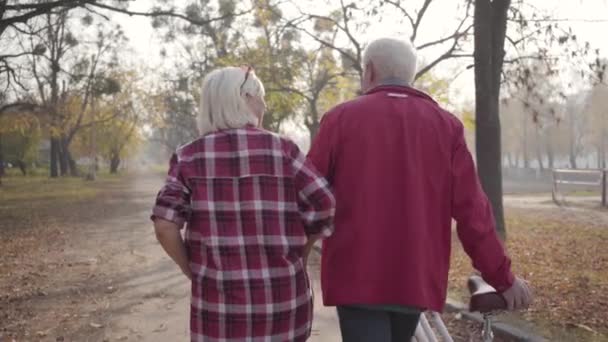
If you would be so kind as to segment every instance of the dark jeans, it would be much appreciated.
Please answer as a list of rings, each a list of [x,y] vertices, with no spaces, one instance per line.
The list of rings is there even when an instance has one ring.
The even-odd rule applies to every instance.
[[[337,308],[340,324],[340,328],[342,336],[343,342],[409,342],[414,334],[420,318],[420,314],[413,314],[389,311],[375,310],[345,306],[340,306]]]

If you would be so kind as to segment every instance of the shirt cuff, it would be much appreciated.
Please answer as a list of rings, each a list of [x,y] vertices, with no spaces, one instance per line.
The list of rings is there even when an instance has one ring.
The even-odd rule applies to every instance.
[[[179,215],[179,213],[173,209],[157,205],[153,209],[151,217],[150,217],[153,222],[157,219],[161,219],[175,223],[178,227],[178,229],[182,229],[185,223],[185,219]]]

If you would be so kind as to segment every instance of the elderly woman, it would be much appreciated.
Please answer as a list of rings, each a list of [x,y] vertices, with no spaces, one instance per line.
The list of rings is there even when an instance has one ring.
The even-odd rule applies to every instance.
[[[158,194],[152,216],[157,238],[166,252],[192,282],[191,313],[191,341],[305,341],[310,335],[312,316],[312,294],[305,269],[305,258],[314,240],[331,234],[335,203],[328,185],[292,141],[259,128],[265,109],[263,86],[251,68],[226,67],[212,72],[205,78],[202,89],[199,117],[200,138],[178,149],[172,157],[166,182]],[[186,223],[185,242],[179,232]]]

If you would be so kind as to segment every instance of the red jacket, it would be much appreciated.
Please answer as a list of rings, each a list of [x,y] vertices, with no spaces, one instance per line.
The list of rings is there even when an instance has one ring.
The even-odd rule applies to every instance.
[[[334,234],[323,242],[322,269],[323,302],[328,306],[355,304],[391,304],[441,311],[445,303],[450,259],[452,217],[458,222],[457,231],[464,248],[485,280],[500,291],[506,290],[513,282],[509,259],[496,233],[491,206],[479,183],[473,160],[465,142],[463,125],[457,118],[443,109],[427,95],[411,88],[396,86],[380,86],[353,100],[337,106],[325,115],[309,155],[313,163],[332,185],[337,202]]]

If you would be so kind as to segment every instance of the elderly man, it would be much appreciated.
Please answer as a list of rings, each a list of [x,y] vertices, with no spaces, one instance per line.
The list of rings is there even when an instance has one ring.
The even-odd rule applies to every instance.
[[[320,129],[309,154],[312,162],[333,187],[337,203],[334,235],[323,243],[322,270],[323,299],[326,306],[337,306],[343,341],[409,341],[415,330],[422,310],[441,311],[445,303],[450,255],[452,217],[457,221],[457,233],[474,266],[486,281],[504,295],[510,309],[526,308],[532,299],[526,282],[511,273],[511,262],[497,236],[491,206],[479,183],[472,157],[465,143],[463,126],[457,118],[443,109],[429,96],[411,87],[416,70],[416,51],[409,42],[393,39],[380,39],[370,43],[363,56],[362,96],[333,108],[323,118]]]

